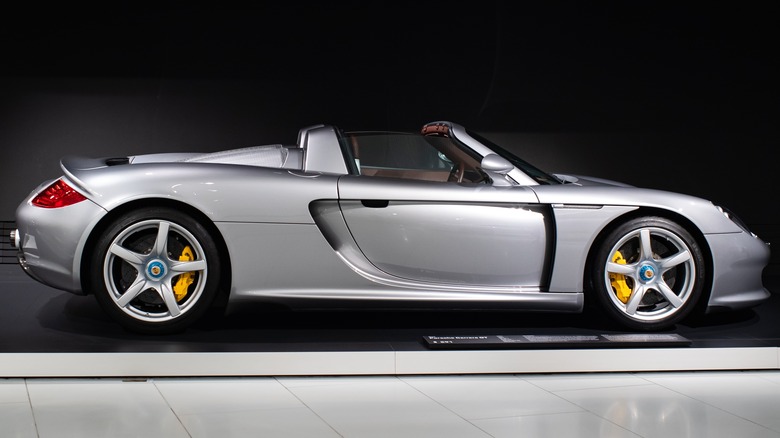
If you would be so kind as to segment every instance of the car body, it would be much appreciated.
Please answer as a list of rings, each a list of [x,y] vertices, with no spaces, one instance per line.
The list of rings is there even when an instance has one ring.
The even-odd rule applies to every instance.
[[[103,158],[67,156],[61,159],[62,177],[39,185],[19,206],[12,238],[24,270],[41,283],[77,294],[94,294],[106,312],[129,330],[146,333],[169,333],[184,330],[210,310],[260,299],[294,306],[423,307],[583,312],[587,299],[625,328],[642,331],[668,329],[697,309],[704,312],[740,309],[757,305],[770,297],[762,282],[762,271],[769,261],[770,247],[729,211],[705,199],[588,177],[548,174],[458,123],[438,121],[425,124],[419,132],[344,131],[330,124],[301,128],[296,145],[274,144],[207,153],[169,153]]]

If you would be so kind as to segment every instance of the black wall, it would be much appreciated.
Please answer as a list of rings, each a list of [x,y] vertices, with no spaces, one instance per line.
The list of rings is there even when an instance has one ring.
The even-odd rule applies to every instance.
[[[108,155],[168,151],[208,151],[267,143],[294,142],[299,127],[316,123],[332,123],[350,129],[414,129],[431,120],[450,119],[502,142],[546,170],[597,175],[638,185],[680,191],[713,199],[731,208],[771,241],[780,232],[774,152],[778,143],[777,30],[775,13],[759,2],[475,2],[457,6],[452,2],[395,2],[285,3],[253,6],[238,2],[114,3],[111,9],[83,9],[8,11],[0,31],[0,184],[0,220],[12,220],[16,206],[39,182],[59,175],[58,158],[69,154]]]

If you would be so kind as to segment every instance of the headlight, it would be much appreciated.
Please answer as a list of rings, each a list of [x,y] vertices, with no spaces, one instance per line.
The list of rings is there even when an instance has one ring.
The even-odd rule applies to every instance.
[[[758,236],[750,230],[745,222],[730,210],[724,207],[720,206],[716,206],[725,216],[741,228],[747,233],[751,234],[753,237],[758,238]]]

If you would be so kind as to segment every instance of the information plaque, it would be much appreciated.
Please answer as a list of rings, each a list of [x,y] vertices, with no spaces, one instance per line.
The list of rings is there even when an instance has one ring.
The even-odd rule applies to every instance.
[[[677,334],[601,334],[597,335],[466,335],[444,336],[423,336],[424,342],[429,348],[436,349],[527,349],[550,348],[591,348],[658,347],[672,347],[687,346],[691,344],[690,340]]]

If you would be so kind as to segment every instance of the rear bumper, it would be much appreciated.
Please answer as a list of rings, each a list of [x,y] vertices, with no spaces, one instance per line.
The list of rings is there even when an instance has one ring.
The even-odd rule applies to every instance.
[[[86,294],[82,289],[80,275],[83,252],[89,232],[97,221],[105,214],[104,210],[89,200],[65,207],[53,209],[35,207],[26,202],[19,206],[16,212],[17,229],[15,230],[13,239],[18,250],[17,258],[22,269],[33,279],[48,286],[78,294]]]

